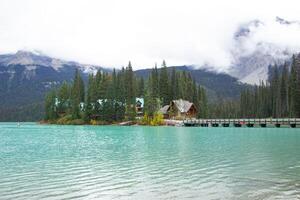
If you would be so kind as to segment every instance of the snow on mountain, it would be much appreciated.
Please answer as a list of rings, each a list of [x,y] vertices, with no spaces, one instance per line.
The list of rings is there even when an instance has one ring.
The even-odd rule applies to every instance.
[[[18,52],[14,54],[10,54],[2,55],[0,57],[0,63],[2,66],[17,65],[36,65],[47,66],[51,66],[51,61],[53,60],[49,57],[36,54],[32,52],[26,51],[18,51]]]
[[[238,29],[234,35],[234,45],[231,51],[232,59],[232,64],[230,69],[229,74],[237,78],[244,83],[254,84],[258,84],[262,81],[266,81],[268,78],[268,70],[270,65],[280,65],[291,58],[293,54],[298,53],[296,49],[270,41],[264,41],[261,36],[264,31],[268,30],[268,25],[260,20],[255,20],[248,23],[241,25]],[[296,21],[288,21],[277,16],[272,25],[278,28],[286,30],[289,28],[296,28],[300,30],[300,22]]]
[[[98,70],[99,72],[99,67],[95,66],[87,65],[82,65],[80,68],[82,72],[87,74],[91,74],[95,75],[97,72]],[[100,71],[102,71],[101,68]]]
[[[18,51],[18,52],[14,54],[10,54],[0,55],[0,66],[2,67],[17,66],[15,65],[25,66],[26,71],[33,71],[40,67],[46,67],[51,68],[57,71],[63,70],[66,66],[71,66],[77,68],[83,72],[84,73],[91,73],[95,74],[98,70],[103,70],[103,68],[99,66],[91,65],[86,65],[75,62],[70,62],[55,58],[52,58],[43,54],[40,52],[32,51],[34,52],[28,51]],[[105,69],[108,70],[110,69]]]

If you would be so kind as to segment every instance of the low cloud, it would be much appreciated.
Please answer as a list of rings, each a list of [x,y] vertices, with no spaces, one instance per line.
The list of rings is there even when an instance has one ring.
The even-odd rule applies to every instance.
[[[300,19],[300,14],[297,9],[299,2],[292,0],[288,0],[284,2],[272,2],[272,6],[267,2],[255,0],[238,1],[234,0],[222,1],[212,0],[208,1],[158,0],[149,1],[133,0],[123,1],[113,0],[109,1],[59,0],[26,0],[22,1],[12,0],[1,0],[0,5],[0,53],[11,53],[21,49],[38,50],[55,57],[86,63],[112,67],[120,67],[127,64],[130,59],[135,69],[145,67],[152,67],[156,62],[160,64],[164,58],[168,65],[183,65],[183,64],[200,66],[205,65],[212,66],[219,71],[225,71],[229,68],[233,61],[232,51],[236,48],[237,43],[233,37],[239,25],[257,18],[263,22],[263,26],[256,27],[248,38],[238,43],[239,53],[244,54],[250,54],[262,42],[273,44],[281,48],[296,51],[300,51],[300,28],[299,24],[285,25],[275,22],[275,16],[281,16],[287,19],[295,20]]]

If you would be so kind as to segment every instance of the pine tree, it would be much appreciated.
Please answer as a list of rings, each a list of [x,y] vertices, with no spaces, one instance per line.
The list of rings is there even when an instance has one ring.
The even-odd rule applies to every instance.
[[[151,95],[156,98],[159,98],[159,75],[156,63],[155,66],[151,73],[151,88],[152,92],[151,90]]]
[[[86,98],[85,105],[84,116],[84,120],[85,122],[89,122],[90,119],[93,111],[92,101],[93,95],[94,79],[93,75],[91,75],[93,74],[89,75],[88,86]]]
[[[85,97],[84,88],[84,83],[79,73],[78,69],[76,69],[71,93],[72,111],[72,118],[75,119],[79,119],[80,117],[80,110],[79,106],[81,102],[84,102],[84,95]]]
[[[208,114],[208,105],[207,100],[206,93],[204,88],[200,86],[198,86],[198,98],[199,104],[198,113],[198,117],[203,118],[207,118]]]
[[[272,116],[275,117],[275,118],[279,116],[280,102],[279,88],[280,84],[279,77],[279,73],[277,65],[275,65],[274,68],[271,80],[272,80],[271,83],[272,102],[272,112],[273,110]]]
[[[287,64],[285,64],[282,71],[280,85],[280,116],[282,117],[286,117],[288,114],[288,96],[287,92],[288,88],[287,84],[288,76],[288,68]]]
[[[168,72],[167,67],[165,61],[163,61],[161,70],[160,70],[159,87],[159,95],[162,100],[163,105],[167,105],[169,104],[171,100],[169,94],[169,87]]]
[[[45,101],[45,120],[53,120],[57,119],[58,115],[57,114],[56,105],[57,107],[57,101],[56,94],[55,90],[51,90],[46,96]]]
[[[295,117],[300,117],[300,53],[295,59],[295,78],[296,76],[295,86],[294,103],[294,109]]]
[[[289,101],[289,113],[290,117],[296,117],[296,111],[297,93],[297,76],[296,65],[295,56],[293,56],[292,61],[291,70],[289,78],[289,87],[288,91]],[[298,100],[299,102],[299,99]]]
[[[125,70],[126,69],[122,68],[121,73],[120,71],[117,75],[116,86],[116,98],[115,96],[116,102],[115,108],[116,112],[116,121],[122,121],[120,120],[124,119],[125,113],[125,82],[124,78]]]
[[[145,85],[143,77],[141,77],[138,82],[137,89],[138,87],[137,96],[139,97],[143,97],[144,95]]]
[[[146,92],[145,97],[145,101],[144,106],[145,114],[146,114],[150,117],[152,118],[154,116],[155,112],[157,112],[160,106],[159,101],[158,103],[158,98],[157,98],[151,94],[151,90],[149,88]]]
[[[169,84],[170,88],[170,100],[174,100],[177,99],[178,86],[177,77],[176,70],[173,66],[171,74],[171,83]]]
[[[57,109],[58,113],[68,113],[69,111],[68,109],[70,105],[69,98],[70,100],[70,87],[69,85],[65,80],[58,90],[58,95],[57,93],[58,99],[58,104]]]
[[[95,83],[94,87],[95,91],[94,89],[95,93],[95,99],[97,100],[102,98],[101,95],[101,87],[100,89],[102,80],[102,74],[100,70],[98,70],[96,76],[95,75],[94,85]]]
[[[126,115],[129,120],[134,120],[136,115],[135,106],[135,90],[134,86],[135,84],[134,82],[135,80],[132,68],[131,62],[129,60],[129,63],[125,71],[125,85],[126,103]]]

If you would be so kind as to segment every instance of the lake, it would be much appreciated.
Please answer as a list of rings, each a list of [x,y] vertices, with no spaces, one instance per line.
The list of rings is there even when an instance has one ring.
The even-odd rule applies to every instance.
[[[32,123],[26,123],[19,126],[15,123],[0,123],[0,199],[114,199],[247,199],[251,200],[260,199],[300,199],[300,129],[282,128],[219,128],[155,127],[85,126],[69,126],[39,125]]]

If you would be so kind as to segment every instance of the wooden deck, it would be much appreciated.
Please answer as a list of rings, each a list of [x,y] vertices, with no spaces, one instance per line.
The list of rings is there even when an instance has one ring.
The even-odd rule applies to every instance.
[[[273,119],[270,118],[266,119],[187,119],[183,120],[184,126],[188,126],[209,127],[231,127],[229,126],[236,127],[244,127],[242,126],[249,127],[276,127],[278,128],[283,126],[286,127],[296,128],[300,128],[300,118],[275,118]]]

